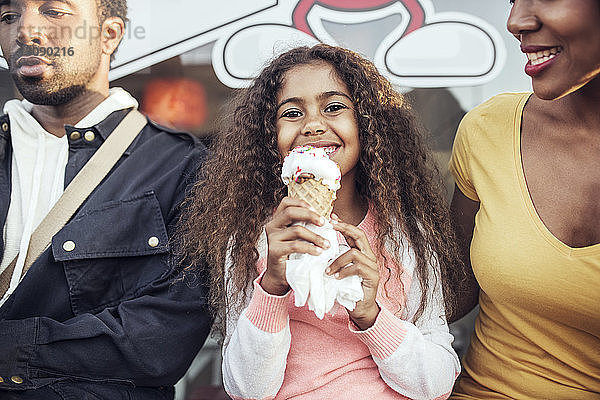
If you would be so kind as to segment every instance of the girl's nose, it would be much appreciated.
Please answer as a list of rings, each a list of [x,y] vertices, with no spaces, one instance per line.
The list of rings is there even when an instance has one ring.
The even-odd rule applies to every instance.
[[[302,129],[302,132],[305,136],[320,135],[326,132],[326,126],[320,118],[312,118],[306,122]]]
[[[537,16],[535,5],[536,2],[531,0],[515,0],[510,13],[507,23],[507,30],[511,33],[519,40],[521,40],[521,35],[530,32],[534,32],[540,29],[541,25],[541,22]]]

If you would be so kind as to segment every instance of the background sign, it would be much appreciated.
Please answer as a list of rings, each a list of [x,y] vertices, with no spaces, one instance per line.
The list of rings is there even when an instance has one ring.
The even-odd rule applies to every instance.
[[[506,53],[502,39],[496,29],[480,18],[465,13],[455,12],[436,13],[431,2],[427,0],[405,0],[399,1],[377,0],[348,1],[338,0],[317,1],[311,0],[281,2],[272,10],[246,18],[235,26],[228,27],[213,48],[212,61],[219,80],[232,87],[244,86],[268,60],[278,53],[299,44],[312,44],[320,42],[347,47],[368,56],[385,76],[397,85],[409,87],[429,87],[472,86],[488,82],[496,77],[504,65]],[[363,29],[366,24],[384,34],[378,42],[362,43]],[[343,26],[344,35],[334,35],[334,25]]]
[[[161,0],[129,0],[130,16],[124,40],[116,56],[110,78],[114,79],[125,76],[204,45],[212,44],[211,61],[220,81],[232,88],[245,86],[268,61],[278,54],[297,45],[322,42],[350,48],[370,58],[384,75],[397,85],[405,87],[445,87],[482,85],[496,78],[505,64],[506,50],[501,36],[495,28],[483,19],[463,11],[436,12],[431,0],[223,0],[208,4],[194,0],[170,0],[167,8]]]

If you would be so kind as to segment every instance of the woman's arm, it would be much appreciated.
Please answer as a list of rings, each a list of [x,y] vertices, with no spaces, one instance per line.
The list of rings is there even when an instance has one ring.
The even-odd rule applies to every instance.
[[[466,269],[465,274],[466,278],[464,282],[457,283],[456,289],[459,294],[456,310],[453,314],[448,316],[448,321],[453,322],[461,318],[473,309],[478,304],[479,286],[473,273],[470,257],[470,247],[473,236],[475,221],[475,216],[479,209],[480,203],[472,200],[465,196],[456,185],[451,205],[451,217],[457,234],[459,248],[464,262],[463,264]]]

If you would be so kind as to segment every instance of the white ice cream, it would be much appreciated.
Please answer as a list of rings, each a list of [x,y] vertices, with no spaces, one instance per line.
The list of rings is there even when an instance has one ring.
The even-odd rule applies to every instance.
[[[296,180],[301,174],[312,174],[317,180],[321,179],[323,184],[327,186],[330,190],[336,191],[340,188],[341,174],[339,167],[334,161],[330,160],[323,148],[317,148],[310,146],[299,146],[294,149],[285,157],[282,169],[282,181],[287,185],[292,181]]]

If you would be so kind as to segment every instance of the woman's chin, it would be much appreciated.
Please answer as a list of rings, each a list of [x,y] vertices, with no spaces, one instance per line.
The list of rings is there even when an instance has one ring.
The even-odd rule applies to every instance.
[[[534,80],[532,85],[534,94],[540,99],[549,101],[558,100],[583,88],[585,91],[585,87],[590,83],[590,81],[580,82],[582,83],[561,87],[552,84],[548,85],[537,83]]]

